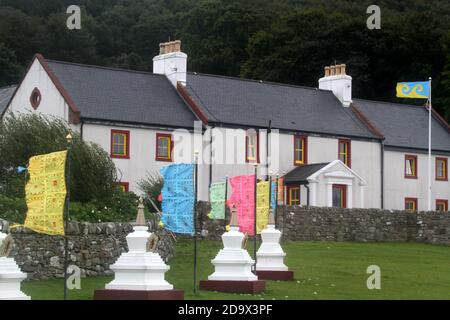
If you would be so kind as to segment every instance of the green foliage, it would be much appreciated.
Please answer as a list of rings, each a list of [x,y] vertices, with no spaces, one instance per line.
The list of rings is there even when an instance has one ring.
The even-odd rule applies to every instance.
[[[75,221],[92,222],[131,222],[136,218],[138,197],[133,193],[124,193],[117,187],[112,196],[107,200],[93,200],[86,203],[76,202],[71,202],[69,214],[71,220]],[[0,193],[0,218],[16,223],[24,223],[27,210],[27,206],[24,198],[14,198],[5,196]]]
[[[5,196],[0,193],[0,218],[16,223],[23,223],[27,209],[26,203],[24,198],[10,198]]]
[[[395,96],[395,82],[400,81],[418,81],[433,77],[433,106],[450,121],[449,41],[450,19],[450,2],[446,0],[429,1],[417,0],[382,0],[375,3],[381,7],[381,30],[368,30],[366,26],[366,9],[374,1],[328,0],[148,0],[81,0],[76,3],[82,7],[82,30],[69,30],[65,27],[66,9],[73,2],[69,0],[0,0],[0,86],[16,83],[35,52],[42,52],[46,58],[151,71],[152,57],[158,53],[160,42],[178,38],[182,40],[183,49],[189,56],[189,69],[193,71],[230,76],[241,76],[270,81],[276,81],[316,87],[318,78],[323,74],[323,67],[335,62],[348,64],[348,73],[353,76],[354,97],[391,101],[399,101]]]
[[[64,121],[39,115],[26,114],[18,116],[9,116],[0,123],[0,193],[12,198],[23,198],[26,179],[26,175],[17,173],[15,169],[18,165],[27,166],[30,157],[37,155],[63,150],[67,148],[66,134],[70,131]],[[76,202],[103,201],[109,200],[116,187],[116,168],[106,152],[99,145],[83,142],[78,133],[73,133],[73,142],[71,154],[71,199]]]
[[[151,203],[149,199],[151,199],[161,212],[161,203],[157,199],[161,192],[163,185],[164,180],[160,175],[156,174],[148,174],[146,178],[138,182],[139,188],[145,196],[144,195],[144,200],[147,208],[152,212],[156,211]]]

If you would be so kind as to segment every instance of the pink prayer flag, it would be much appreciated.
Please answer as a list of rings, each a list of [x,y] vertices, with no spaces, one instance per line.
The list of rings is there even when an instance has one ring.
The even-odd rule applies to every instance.
[[[242,176],[231,177],[229,180],[232,188],[232,193],[230,198],[227,202],[231,212],[233,204],[236,206],[236,209],[239,227],[241,232],[246,233],[249,235],[254,235],[254,210],[255,200],[254,202],[255,175],[246,175]]]

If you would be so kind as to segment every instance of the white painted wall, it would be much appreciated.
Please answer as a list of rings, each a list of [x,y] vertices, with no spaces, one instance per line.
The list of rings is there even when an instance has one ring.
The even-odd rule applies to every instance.
[[[427,201],[428,169],[428,158],[427,154],[421,154],[409,152],[402,152],[385,150],[385,156],[384,160],[385,168],[385,207],[389,209],[404,209],[404,201],[406,197],[418,198],[418,210],[427,210],[428,205]],[[450,201],[450,181],[435,181],[435,160],[436,156],[446,157],[450,159],[450,157],[442,155],[436,155],[432,154],[432,198],[431,209],[435,211],[435,199],[446,199]],[[405,154],[417,155],[417,165],[418,179],[409,179],[404,177],[405,167],[404,169]]]
[[[40,113],[61,118],[68,122],[69,118],[69,108],[63,97],[57,89],[38,60],[35,59],[19,88],[9,107],[8,112],[12,112],[17,114],[22,113]],[[32,92],[36,87],[39,89],[42,96],[40,104],[36,110],[31,107],[30,98]],[[78,127],[74,126],[74,130]]]
[[[110,154],[110,148],[111,130],[126,130],[130,132],[130,159],[112,158],[118,170],[118,177],[123,182],[129,182],[129,190],[141,194],[137,183],[142,179],[146,178],[147,174],[159,174],[161,168],[172,163],[193,163],[194,155],[194,150],[201,150],[201,147],[195,147],[196,143],[201,143],[201,136],[197,134],[197,142],[194,142],[194,134],[185,130],[161,130],[146,128],[133,128],[122,126],[112,126],[96,124],[85,124],[83,127],[83,136],[84,140],[99,144],[102,148]],[[172,133],[174,146],[173,153],[173,162],[161,161],[155,160],[156,154],[156,133]],[[208,194],[209,171],[207,169],[207,165],[199,164],[199,184],[198,194],[199,200],[207,200]]]

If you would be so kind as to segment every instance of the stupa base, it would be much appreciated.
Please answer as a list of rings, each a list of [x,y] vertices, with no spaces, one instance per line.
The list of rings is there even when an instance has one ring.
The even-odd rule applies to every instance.
[[[294,272],[292,271],[283,271],[263,270],[257,270],[256,273],[259,279],[268,280],[292,281],[294,280]]]
[[[231,280],[201,280],[200,283],[200,290],[213,291],[228,293],[248,293],[253,294],[263,292],[265,289],[265,284],[266,284],[264,280],[241,281]]]
[[[175,289],[169,290],[154,290],[150,291],[140,290],[130,290],[108,289],[97,289],[94,293],[94,300],[184,300],[184,290]]]

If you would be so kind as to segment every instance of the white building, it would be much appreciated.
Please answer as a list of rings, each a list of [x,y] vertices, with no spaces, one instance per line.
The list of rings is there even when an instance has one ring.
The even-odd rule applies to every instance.
[[[427,136],[428,121],[427,110],[423,107],[354,99],[351,93],[352,78],[346,74],[345,65],[325,67],[325,76],[319,80],[319,88],[312,88],[187,72],[187,55],[181,52],[181,42],[175,41],[161,44],[159,55],[153,59],[155,73],[140,72],[47,60],[37,53],[19,85],[0,89],[0,114],[37,112],[64,118],[85,140],[97,143],[108,152],[118,168],[121,184],[125,190],[139,192],[137,182],[150,174],[158,173],[161,167],[174,162],[193,162],[195,150],[199,155],[199,199],[208,201],[208,187],[210,183],[222,180],[227,176],[254,173],[254,162],[258,163],[258,175],[264,179],[270,170],[274,175],[286,176],[286,201],[291,204],[326,206],[362,207],[427,210]],[[448,210],[450,187],[448,179],[448,158],[450,154],[450,127],[438,114],[434,113],[432,127],[433,178],[432,183],[432,209]]]

